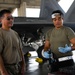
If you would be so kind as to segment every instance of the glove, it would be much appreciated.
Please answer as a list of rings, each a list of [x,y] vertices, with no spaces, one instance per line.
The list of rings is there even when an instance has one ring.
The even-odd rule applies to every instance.
[[[42,50],[42,56],[45,58],[50,58],[51,56],[51,54],[49,54],[49,51],[46,51]]]
[[[45,51],[44,54],[45,58],[50,58],[50,55],[48,51]]]
[[[66,44],[65,47],[58,47],[59,52],[63,53],[67,53],[67,52],[71,51],[71,47]]]

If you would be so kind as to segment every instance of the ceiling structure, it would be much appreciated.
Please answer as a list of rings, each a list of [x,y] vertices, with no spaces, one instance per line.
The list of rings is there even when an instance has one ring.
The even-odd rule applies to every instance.
[[[20,0],[0,0],[0,10],[4,9],[8,9],[12,10],[17,7],[18,8],[21,2]]]
[[[5,9],[10,9],[12,11],[16,8],[20,8],[21,4],[24,2],[26,3],[26,8],[40,8],[42,0],[0,0],[0,10]],[[74,0],[73,4],[71,6],[67,12],[66,14],[65,12],[66,17],[65,15],[65,23],[66,21],[69,22],[75,22],[75,9],[74,11],[75,7],[75,0]],[[50,2],[50,0],[48,1],[51,3],[54,1]],[[56,0],[57,2],[61,0]],[[53,6],[54,8],[54,3]],[[52,6],[51,7],[52,9]],[[46,10],[47,10],[47,9],[46,8]],[[46,15],[47,15],[47,14],[46,13]]]
[[[3,9],[8,9],[12,10],[16,8],[19,8],[21,3],[24,2],[26,2],[27,6],[35,6],[39,6],[40,2],[40,0],[0,0],[0,10]],[[35,4],[36,1],[36,5]]]
[[[24,2],[26,2],[27,7],[32,8],[30,7],[35,7],[35,8],[40,6],[41,0],[0,0],[0,10],[3,9],[8,9],[12,10],[16,8],[19,8],[21,3]],[[58,1],[60,0],[56,0]]]

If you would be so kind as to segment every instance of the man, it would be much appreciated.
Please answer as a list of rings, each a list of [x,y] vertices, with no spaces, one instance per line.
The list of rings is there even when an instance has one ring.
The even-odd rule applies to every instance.
[[[14,19],[11,14],[11,13],[12,12],[6,9],[3,10],[1,10],[0,15],[1,22],[2,26],[0,29],[0,75],[24,75],[25,67],[25,63],[22,51],[22,47],[20,39],[17,33],[18,32],[16,32],[10,28],[14,25],[13,24]]]
[[[75,48],[75,35],[74,31],[70,28],[65,26],[63,26],[63,14],[60,10],[56,10],[55,12],[54,10],[51,16],[53,23],[55,27],[54,28],[49,30],[46,35],[45,43],[44,48],[44,53],[47,57],[47,58],[51,55],[48,54],[47,56],[46,52],[48,49],[52,50],[50,51],[54,53],[56,59],[58,59],[58,65],[56,66],[51,66],[53,67],[53,71],[57,71],[62,65],[62,68],[64,66],[68,66],[73,63],[72,54],[72,50],[74,50]],[[63,57],[65,58],[62,58]],[[61,63],[61,66],[60,65]]]

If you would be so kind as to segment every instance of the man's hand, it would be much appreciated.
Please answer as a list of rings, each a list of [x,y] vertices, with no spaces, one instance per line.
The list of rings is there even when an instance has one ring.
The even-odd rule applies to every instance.
[[[59,52],[63,53],[67,53],[67,52],[71,51],[71,47],[66,44],[65,47],[58,47]]]
[[[21,70],[21,74],[24,75],[25,71],[25,66],[26,65],[22,66]]]
[[[5,70],[1,72],[1,75],[9,75],[7,71]]]
[[[21,67],[21,73],[20,71],[21,75],[25,75],[24,74],[26,70],[26,66],[24,62],[23,61],[20,63]]]

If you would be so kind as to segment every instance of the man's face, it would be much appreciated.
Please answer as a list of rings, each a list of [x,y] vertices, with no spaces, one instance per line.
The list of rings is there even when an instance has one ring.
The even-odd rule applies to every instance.
[[[55,27],[57,28],[61,28],[59,27],[63,26],[63,20],[62,16],[58,15],[56,16],[54,16],[56,17],[52,19],[53,22]]]
[[[1,19],[2,26],[4,26],[6,28],[11,28],[13,25],[13,21],[14,19],[10,13],[7,13],[3,15]]]

